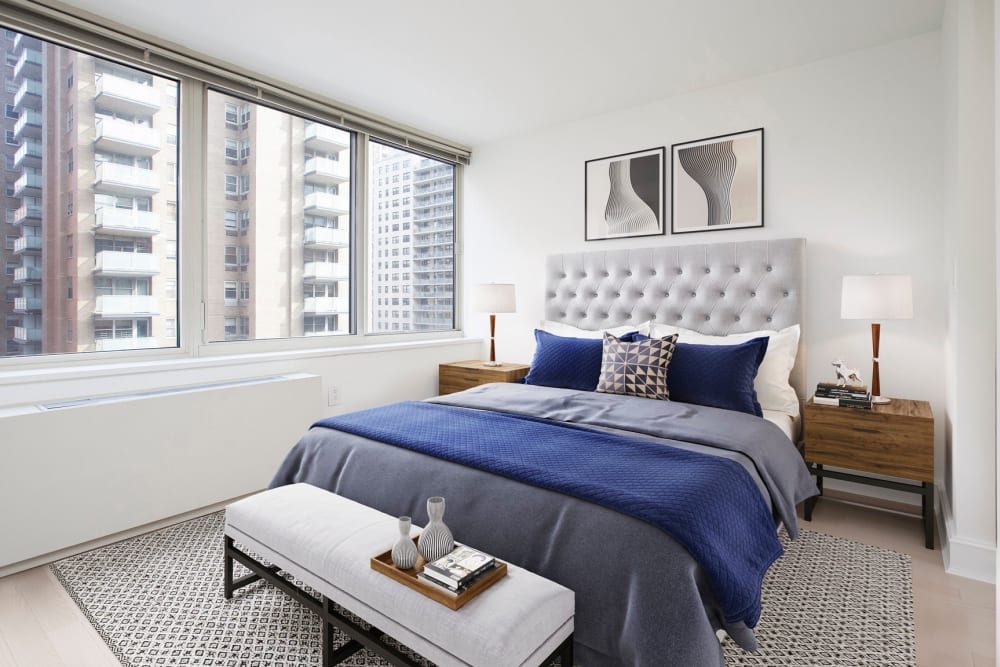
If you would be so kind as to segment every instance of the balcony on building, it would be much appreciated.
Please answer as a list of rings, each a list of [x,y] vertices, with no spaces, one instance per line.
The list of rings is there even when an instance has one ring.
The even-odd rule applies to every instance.
[[[35,253],[42,252],[42,237],[39,235],[27,235],[16,238],[14,245],[14,254]]]
[[[14,168],[19,169],[26,167],[40,167],[42,159],[42,145],[41,141],[29,139],[25,139],[14,155]]]
[[[349,214],[349,198],[344,195],[321,192],[314,192],[306,195],[304,209],[307,214],[328,217],[333,217]]]
[[[452,180],[455,171],[449,166],[438,163],[425,160],[413,171],[412,181],[414,185],[422,183],[430,183],[435,181]]]
[[[349,268],[347,264],[319,261],[321,262],[306,262],[304,266],[303,276],[304,280],[311,282],[328,282],[345,281],[349,279]]]
[[[42,269],[38,266],[23,266],[15,268],[14,281],[18,283],[37,282],[42,280]]]
[[[338,152],[346,149],[350,147],[350,135],[346,132],[332,127],[317,123],[307,123],[305,130],[305,146],[310,149],[326,152]]]
[[[99,150],[130,155],[150,156],[160,151],[160,136],[157,130],[151,127],[142,126],[131,122],[119,119],[98,118],[95,123],[95,148]]]
[[[40,49],[34,48],[24,48],[21,52],[14,66],[13,75],[15,79],[25,76],[34,79],[40,79],[42,67],[42,53]]]
[[[150,276],[159,274],[159,257],[151,253],[140,253],[117,251],[102,251],[97,253],[95,272],[105,275],[136,276]]]
[[[21,326],[15,327],[14,340],[17,342],[22,344],[27,343],[40,342],[42,339],[42,330],[38,327],[26,327]]]
[[[104,318],[129,317],[138,316],[142,317],[159,315],[159,303],[156,297],[149,295],[103,295],[97,297],[93,315]]]
[[[152,212],[110,207],[102,207],[97,210],[95,217],[95,231],[100,231],[105,233],[123,236],[142,236],[146,237],[155,235],[160,232],[160,224],[159,215]]]
[[[149,349],[156,348],[161,346],[160,341],[154,337],[119,337],[115,338],[101,338],[95,340],[96,351],[115,351],[139,349]]]
[[[14,197],[31,196],[39,196],[42,186],[42,178],[41,174],[35,173],[24,173],[21,177],[16,180],[14,184]]]
[[[436,245],[417,250],[412,259],[420,260],[433,259],[453,259],[454,253],[451,243],[447,244]]]
[[[321,227],[310,227],[305,229],[304,238],[304,246],[308,247],[327,248],[336,248],[349,247],[350,243],[350,237],[348,229],[337,229]]]
[[[14,303],[14,311],[18,313],[31,313],[41,311],[42,307],[42,297],[16,297]]]
[[[43,88],[41,82],[27,77],[22,83],[15,94],[14,101],[15,108],[19,111],[23,111],[26,109],[40,110],[42,105],[42,94]]]
[[[349,300],[345,297],[305,297],[303,311],[308,314],[315,314],[319,315],[349,313]]]
[[[414,215],[414,234],[421,233],[450,230],[454,229],[454,214],[452,210],[440,212],[425,212]]]
[[[15,136],[18,140],[22,140],[26,138],[40,139],[42,135],[42,114],[38,111],[31,109],[26,109],[20,112],[20,116],[15,124],[14,129]]]
[[[42,207],[38,205],[30,205],[24,204],[16,210],[12,223],[15,227],[27,223],[40,222],[42,215]],[[15,183],[15,191],[18,189]]]
[[[21,33],[16,33],[12,45],[12,51],[15,55],[19,53],[22,48],[30,48],[41,49],[41,41],[35,37]]]
[[[160,109],[160,93],[156,88],[107,73],[103,73],[97,79],[95,101],[98,108],[134,115],[150,115]]]
[[[350,180],[350,166],[348,161],[333,160],[328,158],[313,157],[306,160],[304,177],[307,182],[326,184],[337,184],[346,182]]]
[[[105,162],[97,165],[95,172],[95,187],[103,191],[120,194],[137,196],[150,195],[159,191],[160,187],[159,175],[155,171],[132,166]]]

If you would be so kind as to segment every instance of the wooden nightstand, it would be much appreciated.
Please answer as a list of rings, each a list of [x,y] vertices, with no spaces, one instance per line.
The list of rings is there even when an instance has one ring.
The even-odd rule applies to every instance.
[[[870,410],[831,406],[815,405],[811,399],[805,404],[803,429],[805,459],[822,493],[824,477],[844,480],[921,494],[926,548],[934,549],[934,419],[929,402],[894,398],[890,403],[875,406]],[[850,473],[826,470],[825,465],[912,480],[920,484],[891,481]],[[810,521],[816,497],[806,501],[804,516]]]
[[[511,363],[504,363],[500,366],[485,366],[483,361],[475,360],[439,364],[439,394],[448,394],[464,390],[479,385],[497,382],[514,382],[528,374],[530,365]]]

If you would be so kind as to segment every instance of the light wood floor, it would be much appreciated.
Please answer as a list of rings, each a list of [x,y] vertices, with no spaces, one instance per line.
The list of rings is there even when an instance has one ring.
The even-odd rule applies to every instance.
[[[918,665],[922,667],[984,667],[995,664],[995,588],[991,585],[946,574],[943,569],[940,550],[929,551],[924,548],[920,520],[825,499],[818,502],[812,522],[802,522],[805,528],[905,552],[912,556],[917,642]],[[119,667],[119,663],[47,568],[38,568],[0,579],[0,666],[37,667]]]

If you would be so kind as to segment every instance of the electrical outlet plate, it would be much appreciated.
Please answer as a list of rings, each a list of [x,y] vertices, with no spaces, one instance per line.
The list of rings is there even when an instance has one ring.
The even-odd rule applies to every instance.
[[[339,391],[339,387],[329,387],[328,392],[328,406],[337,406],[340,402]]]

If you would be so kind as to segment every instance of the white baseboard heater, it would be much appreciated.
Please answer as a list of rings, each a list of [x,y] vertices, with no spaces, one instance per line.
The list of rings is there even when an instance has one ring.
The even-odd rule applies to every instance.
[[[286,453],[311,423],[322,416],[322,381],[318,375],[294,374],[49,403],[0,416],[0,568],[231,499],[266,487]]]

